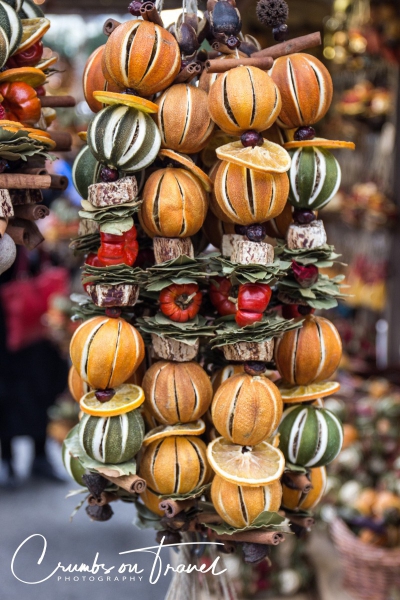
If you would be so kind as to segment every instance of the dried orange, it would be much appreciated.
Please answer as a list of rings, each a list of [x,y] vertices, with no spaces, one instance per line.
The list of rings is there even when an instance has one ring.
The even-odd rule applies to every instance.
[[[316,383],[312,383],[308,385],[292,385],[282,380],[276,384],[277,385],[281,394],[282,399],[285,404],[308,402],[312,400],[329,396],[339,391],[340,387],[340,384],[336,382],[330,381]]]
[[[228,234],[235,234],[235,225],[232,223],[224,223],[221,219],[217,218],[210,208],[207,213],[206,218],[203,225],[202,230],[208,242],[221,251],[222,243],[222,239],[223,235]]]
[[[184,168],[188,170],[197,177],[198,177],[207,192],[211,192],[213,185],[211,179],[207,176],[205,172],[200,169],[189,156],[175,151],[170,149],[163,149],[159,151],[158,157],[164,159],[164,162],[168,162],[169,158],[173,164],[177,163]]]
[[[351,142],[335,140],[330,140],[317,137],[311,140],[297,141],[293,141],[287,142],[283,144],[284,148],[288,149],[295,148],[312,147],[316,147],[330,149],[346,149],[355,150],[355,144]]]
[[[281,108],[281,97],[278,89],[268,73],[252,66],[240,66],[223,73],[216,78],[209,91],[208,106],[212,119],[224,132],[235,135],[240,135],[248,130],[263,131],[272,125],[279,115]]]
[[[282,496],[282,489],[279,481],[275,481],[269,485],[256,487],[240,486],[230,482],[217,475],[215,475],[211,488],[211,499],[216,510],[222,519],[227,523],[237,528],[243,528],[251,525],[260,514],[264,511],[269,511],[274,512],[279,510]]]
[[[218,432],[233,444],[253,446],[258,444],[271,435],[278,427],[283,411],[283,403],[278,389],[274,383],[264,376],[252,376],[245,373],[240,373],[229,378],[220,385],[216,392],[212,402],[211,412],[214,425]]]
[[[217,391],[220,386],[227,380],[235,375],[240,374],[244,372],[244,364],[229,364],[214,373],[211,379],[213,387],[214,393]]]
[[[165,512],[159,508],[159,505],[162,500],[161,496],[152,491],[149,487],[146,487],[145,491],[140,494],[140,499],[147,508],[151,511],[157,515],[161,516],[165,516]]]
[[[282,505],[286,508],[293,511],[302,510],[306,511],[311,510],[317,506],[324,494],[327,478],[325,466],[310,469],[310,481],[313,487],[308,493],[303,493],[299,490],[291,488],[284,484],[282,486],[282,490],[283,494],[282,499]]]
[[[158,113],[158,106],[152,102],[141,97],[134,95],[108,91],[93,91],[93,96],[95,100],[102,104],[109,105],[123,105],[134,108],[146,113]]]
[[[238,141],[238,136],[231,135],[224,132],[220,130],[216,130],[209,139],[205,147],[201,153],[201,159],[204,166],[210,168],[215,164],[218,160],[216,153],[216,149],[231,142]]]
[[[158,361],[151,366],[144,376],[143,385],[147,403],[155,418],[161,423],[168,425],[172,425],[176,423],[189,423],[198,419],[208,410],[212,399],[212,387],[210,379],[205,371],[197,362],[184,362]]]
[[[85,99],[91,110],[95,113],[99,112],[103,107],[102,103],[97,100],[93,97],[93,92],[100,90],[113,92],[117,92],[122,89],[113,82],[110,82],[105,78],[102,67],[105,45],[103,45],[96,49],[89,57],[86,63],[83,75],[83,90]]]
[[[68,378],[68,384],[69,390],[71,394],[75,401],[79,403],[81,398],[90,391],[90,386],[82,379],[77,371],[74,366],[71,366],[69,371]]]
[[[50,27],[51,23],[47,18],[41,17],[40,18],[24,19],[20,19],[23,27],[23,31],[21,40],[16,53],[20,53],[24,51],[29,48],[43,37]]]
[[[254,446],[247,446],[235,445],[226,440],[222,436],[212,441],[207,448],[207,455],[210,466],[214,470],[216,474],[229,481],[238,485],[253,486],[260,486],[267,485],[278,480],[281,476],[285,467],[285,459],[283,454],[279,449],[264,441]]]
[[[342,353],[342,346],[340,336],[335,326],[327,319],[308,314],[300,328],[286,332],[283,336],[276,341],[275,348],[275,359],[277,367],[283,379],[290,384],[306,386],[323,381],[331,377],[339,365]]]
[[[10,82],[23,82],[29,85],[34,88],[41,86],[46,82],[46,76],[42,70],[37,68],[31,67],[21,67],[19,68],[12,68],[7,70],[0,73],[0,83]]]
[[[144,357],[144,344],[141,336],[137,330],[123,319],[98,316],[88,320],[81,324],[72,337],[70,345],[70,353],[72,362],[81,377],[92,387],[96,389],[113,388],[125,382],[139,366]]]
[[[137,408],[142,405],[145,399],[144,393],[142,388],[133,384],[122,384],[116,388],[114,396],[109,400],[105,402],[99,401],[96,397],[94,390],[89,392],[82,397],[80,401],[80,407],[83,412],[90,415],[98,417],[112,417],[121,415],[129,412]]]
[[[45,136],[31,133],[28,136],[38,141],[48,148],[52,150],[55,149],[56,145],[57,145],[55,141]]]
[[[153,442],[145,448],[140,464],[140,476],[144,478],[152,490],[161,494],[184,494],[192,491],[208,482],[211,474],[207,461],[205,443],[200,439],[193,436],[171,436]]]
[[[289,170],[291,162],[291,158],[284,148],[265,139],[262,146],[248,147],[244,147],[241,141],[232,142],[220,147],[216,149],[216,154],[219,159],[250,168],[255,171],[261,172],[278,173],[284,173]]]
[[[175,425],[163,425],[155,427],[145,435],[143,442],[144,446],[150,445],[153,442],[171,436],[197,436],[202,435],[205,431],[205,424],[203,420],[200,419],[194,422],[174,424]]]

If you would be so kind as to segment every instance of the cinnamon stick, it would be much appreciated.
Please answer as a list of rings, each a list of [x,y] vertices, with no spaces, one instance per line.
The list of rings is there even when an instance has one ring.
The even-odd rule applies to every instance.
[[[0,188],[7,189],[25,189],[29,188],[34,189],[49,189],[51,185],[51,179],[50,175],[37,175],[10,173],[0,174]]]
[[[32,250],[38,246],[44,239],[37,226],[34,222],[25,219],[17,218],[13,218],[8,224],[6,231],[17,245],[24,245],[27,249]]]
[[[26,219],[30,221],[35,221],[44,218],[49,215],[49,208],[44,205],[32,204],[21,205],[15,206],[15,216],[18,218]]]
[[[271,57],[274,59],[294,53],[319,46],[322,42],[320,31],[304,36],[298,37],[276,45],[252,53],[251,57]]]
[[[196,504],[196,499],[191,499],[179,501],[172,499],[163,499],[159,504],[159,508],[164,511],[167,517],[174,517],[182,511],[192,507]]]
[[[68,178],[65,176],[54,175],[50,175],[51,179],[51,189],[54,189],[63,191],[68,187],[69,183]]]
[[[248,531],[238,532],[234,534],[230,535],[226,534],[219,534],[216,536],[218,540],[236,542],[242,542],[255,543],[267,545],[277,545],[284,541],[284,536],[281,532],[265,531],[254,531]]]
[[[101,494],[97,497],[91,494],[88,498],[88,504],[92,506],[103,506],[110,503],[111,502],[118,500],[118,495],[114,493],[110,492],[101,492]]]
[[[47,95],[39,97],[42,107],[60,108],[69,107],[76,107],[76,101],[74,97],[68,95],[62,96],[53,96]]]
[[[282,478],[282,483],[287,487],[291,489],[300,490],[303,494],[307,494],[314,488],[308,477],[306,473],[292,472],[285,472]]]
[[[191,62],[183,69],[182,69],[173,82],[173,84],[184,83],[190,82],[193,78],[201,73],[202,69],[200,63],[195,62]]]
[[[71,150],[72,142],[72,137],[70,133],[66,132],[53,131],[49,131],[52,139],[56,142],[56,146],[53,151],[67,151],[67,152]]]
[[[144,492],[147,486],[146,481],[137,475],[132,475],[117,477],[112,477],[104,475],[104,477],[113,483],[132,494],[140,494]]]
[[[212,49],[217,52],[225,54],[235,54],[236,56],[236,49],[232,49],[230,48],[226,45],[221,42],[214,40],[211,45]]]
[[[207,60],[205,63],[206,72],[211,73],[222,73],[239,66],[252,66],[257,67],[263,70],[268,70],[272,67],[273,63],[273,59],[270,57],[252,57],[248,58],[230,58],[222,60],[221,59]]]
[[[314,524],[316,520],[312,517],[303,517],[295,516],[292,514],[286,514],[287,518],[293,523],[298,526],[305,529],[310,530]]]
[[[197,515],[197,519],[199,523],[212,524],[217,523],[221,523],[222,521],[221,517],[217,514],[213,513],[208,513],[204,512]]]
[[[33,168],[22,168],[18,171],[21,173],[35,175],[47,175],[48,173],[45,167],[37,167]]]
[[[153,2],[148,1],[143,3],[140,9],[140,12],[143,19],[154,23],[162,27],[164,26],[163,22]]]
[[[3,237],[6,231],[8,223],[8,217],[0,217],[0,239]]]
[[[111,18],[110,18],[104,23],[103,28],[103,32],[106,36],[110,36],[113,32],[121,23]]]

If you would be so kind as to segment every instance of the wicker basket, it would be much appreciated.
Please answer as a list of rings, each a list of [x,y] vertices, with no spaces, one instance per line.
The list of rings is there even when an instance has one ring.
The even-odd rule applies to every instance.
[[[363,543],[345,524],[342,520],[336,519],[331,526],[331,534],[335,545],[340,554],[344,572],[344,578],[343,585],[353,597],[365,600],[391,600],[399,597],[400,585],[400,549],[389,549],[376,547]]]

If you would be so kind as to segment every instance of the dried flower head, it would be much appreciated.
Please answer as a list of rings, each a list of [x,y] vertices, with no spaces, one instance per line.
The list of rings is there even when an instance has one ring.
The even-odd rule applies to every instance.
[[[272,28],[274,28],[286,22],[289,14],[289,8],[287,2],[284,0],[258,0],[256,10],[257,17],[262,24]]]

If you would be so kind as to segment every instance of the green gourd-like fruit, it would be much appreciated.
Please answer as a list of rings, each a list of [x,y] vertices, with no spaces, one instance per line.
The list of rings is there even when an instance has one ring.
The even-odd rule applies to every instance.
[[[21,19],[9,3],[2,0],[0,0],[0,27],[4,30],[9,42],[9,51],[10,57],[17,50],[22,38],[23,30]]]
[[[290,183],[289,202],[296,208],[311,210],[318,210],[327,204],[338,191],[341,181],[341,170],[338,162],[334,156],[327,150],[323,148],[313,147],[306,147],[289,151],[292,159],[291,166],[288,174]]]
[[[342,425],[335,415],[326,409],[309,406],[300,406],[296,405],[287,409],[283,414],[279,428],[280,438],[279,447],[289,463],[306,467],[316,467],[328,465],[340,452],[343,440],[343,430]]]
[[[72,170],[72,177],[74,185],[77,191],[84,199],[88,199],[88,189],[89,185],[97,183],[100,181],[100,175],[101,165],[94,156],[88,146],[84,146],[75,159]]]
[[[87,142],[94,157],[103,165],[129,173],[138,171],[148,166],[155,160],[161,145],[161,136],[155,123],[150,116],[136,109],[122,105],[114,105],[105,108],[95,115],[88,128]]]
[[[18,13],[21,19],[26,19],[43,18],[45,15],[41,8],[31,0],[25,0],[22,2],[22,6]]]
[[[82,480],[82,476],[86,473],[86,469],[82,466],[79,460],[71,455],[64,441],[62,449],[62,458],[64,466],[69,475],[80,485],[85,486]]]
[[[137,453],[141,447],[144,435],[144,422],[142,417],[140,411],[137,409],[124,414],[113,417],[96,417],[85,414],[79,424],[79,438],[81,446],[89,457],[102,463],[118,464],[131,460]]]

